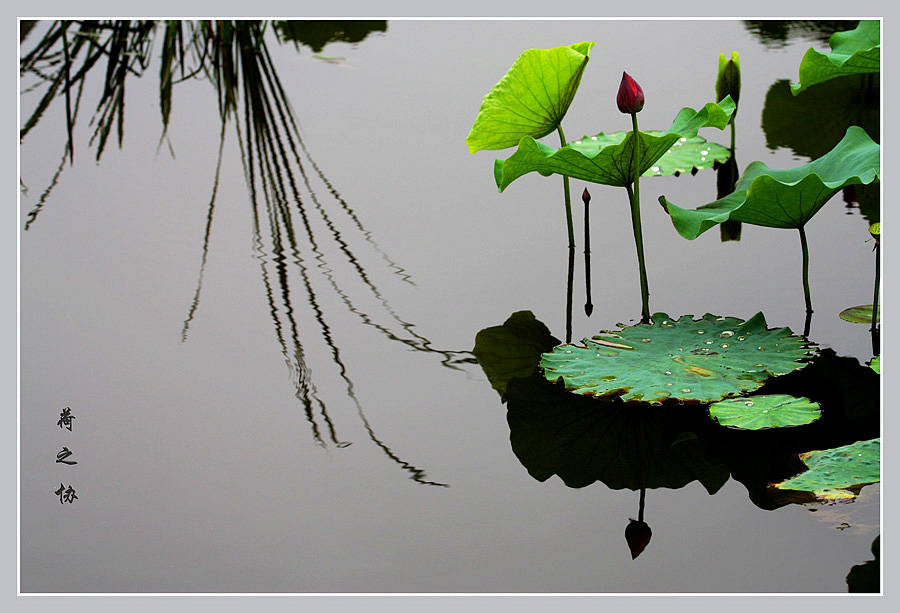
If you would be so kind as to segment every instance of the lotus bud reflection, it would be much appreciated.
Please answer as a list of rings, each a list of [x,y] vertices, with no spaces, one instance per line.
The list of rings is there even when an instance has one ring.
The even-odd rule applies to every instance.
[[[642,521],[631,519],[625,530],[625,537],[634,560],[645,548],[651,539],[652,532],[648,524]]]
[[[637,82],[624,71],[617,96],[617,104],[618,108],[622,113],[633,114],[641,111],[644,105],[644,92]]]

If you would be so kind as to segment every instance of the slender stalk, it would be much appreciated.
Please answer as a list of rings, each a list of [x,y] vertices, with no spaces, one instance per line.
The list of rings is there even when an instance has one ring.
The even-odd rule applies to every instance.
[[[639,508],[639,514],[638,521],[644,522],[645,497],[646,489],[645,487],[642,487],[640,491]]]
[[[574,278],[575,252],[575,247],[569,247],[568,252],[567,297],[566,316],[566,343],[571,343],[572,339],[572,322]]]
[[[585,260],[586,301],[584,307],[586,315],[589,317],[592,313],[593,307],[591,296],[590,240],[589,211],[590,195],[586,187],[582,196],[584,204],[584,235],[585,248],[584,252]]]
[[[878,330],[879,297],[880,283],[880,243],[876,241],[875,250],[875,279],[873,303],[873,310],[870,330],[872,335],[873,343],[873,354],[879,355]]]
[[[639,149],[640,143],[637,117],[637,113],[632,113],[633,133],[633,150],[632,165],[633,187],[629,184],[625,186],[628,193],[632,216],[632,224],[639,265],[642,302],[641,323],[650,323],[649,292],[643,247],[640,212],[639,180],[640,170],[640,160]]]
[[[569,176],[563,175],[564,194],[567,219],[568,241],[568,245],[570,249],[575,249],[575,241],[570,192]],[[566,146],[566,140],[561,125],[557,125],[557,130],[561,143],[561,147]]]
[[[809,255],[807,239],[805,233],[804,227],[800,226],[799,230],[801,242],[803,261],[802,268],[804,295],[805,293],[806,311],[809,314],[813,312],[811,301],[808,276],[809,262]]]

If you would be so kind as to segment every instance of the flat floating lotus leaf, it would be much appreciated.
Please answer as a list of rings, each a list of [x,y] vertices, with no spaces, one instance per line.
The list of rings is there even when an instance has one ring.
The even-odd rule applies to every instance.
[[[540,143],[528,135],[519,141],[517,151],[505,160],[496,160],[494,170],[495,180],[501,192],[516,179],[530,172],[537,172],[546,177],[554,173],[595,183],[621,187],[632,183],[631,164],[634,147],[634,133],[628,131],[620,143],[608,143],[602,147],[593,145],[589,137],[578,145],[570,144],[558,149]],[[717,103],[708,103],[699,111],[684,107],[676,117],[672,126],[665,132],[649,132],[639,131],[640,173],[643,174],[653,167],[680,139],[696,137],[699,129],[705,127],[725,128],[736,108],[730,96]]]
[[[880,72],[880,22],[871,20],[862,20],[855,30],[835,33],[830,40],[832,53],[823,53],[811,48],[805,54],[799,69],[799,84],[792,84],[791,89],[795,95],[813,85],[844,75]]]
[[[873,306],[872,304],[853,307],[843,310],[839,315],[841,319],[853,323],[869,324],[872,322]],[[879,305],[876,317],[876,322],[880,322],[880,305]]]
[[[774,394],[721,400],[709,406],[709,413],[720,425],[749,430],[805,425],[817,420],[822,414],[818,404],[806,398],[799,398],[782,394]]]
[[[672,176],[713,167],[716,163],[723,163],[729,159],[730,151],[724,146],[709,142],[698,135],[690,138],[684,137],[678,138],[664,155],[652,166],[644,172],[642,176]],[[626,137],[629,132],[621,131],[609,134],[602,133],[592,136],[588,136],[567,145],[588,157],[592,157],[605,147],[620,144]],[[662,136],[666,133],[659,131],[649,131],[644,133],[653,136]]]
[[[834,499],[851,497],[855,495],[848,488],[880,482],[880,438],[876,438],[822,451],[812,451],[800,454],[800,459],[808,466],[808,470],[793,478],[774,485],[779,489],[807,491],[814,492],[819,498]]]
[[[794,169],[774,170],[759,161],[751,163],[737,182],[733,194],[691,210],[680,208],[661,195],[659,201],[668,212],[676,229],[683,237],[692,240],[713,226],[729,219],[760,226],[797,229],[803,227],[825,204],[835,194],[845,186],[870,183],[879,179],[880,171],[880,146],[872,140],[862,128],[850,126],[842,139],[829,153],[805,165]]]
[[[590,55],[594,42],[584,42],[565,47],[527,50],[520,55],[509,70],[485,97],[466,142],[471,153],[481,150],[500,149],[516,146],[524,136],[540,138],[555,130],[565,115],[575,95]]]
[[[652,324],[623,325],[620,331],[605,331],[580,345],[563,344],[542,355],[541,366],[548,381],[556,381],[562,376],[564,387],[571,392],[605,398],[621,396],[622,400],[634,402],[659,402],[669,399],[711,403],[757,389],[769,378],[803,368],[813,351],[808,341],[793,335],[788,328],[767,329],[762,312],[745,321],[732,317],[719,317],[709,314],[696,321],[690,314],[674,320],[664,313],[655,313]]]

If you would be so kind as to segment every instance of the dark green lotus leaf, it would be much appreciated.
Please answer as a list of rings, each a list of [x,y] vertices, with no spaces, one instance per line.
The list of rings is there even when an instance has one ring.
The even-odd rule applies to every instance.
[[[536,319],[532,311],[519,311],[512,314],[504,324],[483,329],[477,333],[473,352],[494,389],[504,398],[508,381],[517,377],[527,377],[536,369],[542,353],[550,350],[560,342],[550,332],[546,325]]]
[[[730,220],[777,228],[802,228],[832,196],[845,186],[870,183],[878,180],[880,173],[880,146],[872,140],[863,129],[851,125],[841,141],[826,155],[798,168],[783,170],[775,170],[758,161],[751,163],[738,181],[732,194],[693,210],[680,208],[662,196],[658,200],[668,212],[677,231],[684,237],[692,240],[714,225]]]
[[[690,137],[680,137],[656,163],[645,171],[642,176],[674,176],[713,167],[716,163],[723,163],[729,159],[730,153],[727,148],[698,136]],[[588,157],[592,157],[605,147],[620,144],[626,137],[629,132],[621,131],[609,134],[602,133],[592,136],[588,136],[567,145]],[[659,131],[649,131],[644,133],[653,136],[662,136],[666,133]]]
[[[846,309],[839,314],[840,318],[851,323],[870,324],[872,323],[873,305],[869,304],[870,305],[862,305]],[[880,322],[880,306],[879,304],[876,316],[876,322]]]
[[[780,427],[805,425],[816,421],[821,415],[819,404],[806,398],[798,398],[783,394],[773,394],[727,399],[711,404],[708,412],[720,425],[747,430],[757,430]]]
[[[481,150],[502,149],[517,145],[523,137],[540,138],[556,130],[566,113],[575,95],[590,55],[594,42],[584,42],[565,47],[527,50],[520,55],[509,70],[485,97],[466,142],[471,153]]]
[[[866,73],[876,73],[880,71],[880,22],[873,20],[862,20],[855,30],[835,33],[830,39],[831,53],[823,53],[811,48],[805,54],[799,69],[799,83],[790,85],[795,95],[811,86],[839,76]]]
[[[496,160],[494,170],[496,183],[501,192],[516,179],[530,172],[537,172],[544,176],[558,174],[595,183],[616,186],[624,186],[632,182],[631,166],[634,147],[634,132],[628,132],[619,143],[592,141],[589,136],[578,144],[571,143],[559,149],[542,144],[531,137],[522,138],[516,152],[506,160]],[[699,129],[705,127],[726,128],[736,106],[729,96],[717,103],[708,103],[699,112],[689,108],[682,109],[676,117],[671,128],[663,132],[639,132],[640,173],[643,174],[656,164],[680,139],[696,137]]]
[[[729,471],[720,464],[709,460],[703,443],[698,437],[682,429],[693,427],[684,419],[684,413],[648,405],[630,405],[618,402],[607,402],[568,393],[536,373],[527,378],[517,378],[509,381],[507,411],[512,450],[531,476],[543,482],[556,473],[568,487],[579,488],[600,481],[611,489],[680,488],[696,480],[712,495],[729,479]]]
[[[800,454],[800,458],[809,469],[797,476],[775,485],[778,489],[807,491],[814,492],[818,497],[828,499],[842,499],[856,496],[850,489],[867,484],[880,482],[880,437],[831,449],[812,451]]]
[[[546,378],[554,382],[561,378],[566,389],[575,393],[604,398],[620,396],[626,402],[659,402],[670,399],[698,402],[714,402],[757,389],[769,378],[803,368],[812,352],[808,341],[793,335],[788,328],[767,329],[763,314],[759,313],[745,322],[735,317],[719,317],[709,314],[696,321],[690,314],[674,320],[664,313],[657,313],[652,316],[653,323],[624,326],[618,331],[605,331],[580,345],[568,344],[558,346],[542,356],[541,363]]]

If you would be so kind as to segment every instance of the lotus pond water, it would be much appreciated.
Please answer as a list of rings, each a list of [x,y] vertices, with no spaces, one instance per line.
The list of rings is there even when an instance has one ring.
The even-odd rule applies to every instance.
[[[880,136],[879,81],[871,25],[859,37],[829,35],[856,29],[857,22],[392,20],[387,22],[139,23],[73,22],[47,45],[49,56],[25,69],[21,78],[20,327],[21,592],[31,593],[662,593],[815,593],[872,591],[871,569],[880,562],[880,345],[870,316],[878,300],[879,170],[823,179],[829,198],[806,202],[807,171],[847,137],[870,155]],[[486,97],[526,50],[573,47],[570,96],[535,132],[472,154],[466,142]],[[804,245],[798,249],[797,224],[761,225],[744,213],[763,180],[802,185]],[[580,371],[553,376],[551,362],[576,346],[603,361],[591,395],[573,393]],[[615,103],[624,70],[640,84],[645,97],[638,129]],[[825,80],[813,49],[866,60],[867,70]],[[739,52],[740,97],[717,97],[717,74]],[[647,396],[677,373],[679,390],[716,380],[710,395]],[[38,21],[20,44],[23,63],[57,25]],[[635,259],[634,170],[640,170],[642,264]],[[816,471],[843,462],[854,475],[823,485]],[[578,194],[590,193],[589,244],[584,238]],[[717,402],[759,402],[759,415]],[[672,345],[663,321],[691,339]],[[607,181],[598,173],[617,164],[622,172]],[[644,362],[649,348],[667,364]]]

